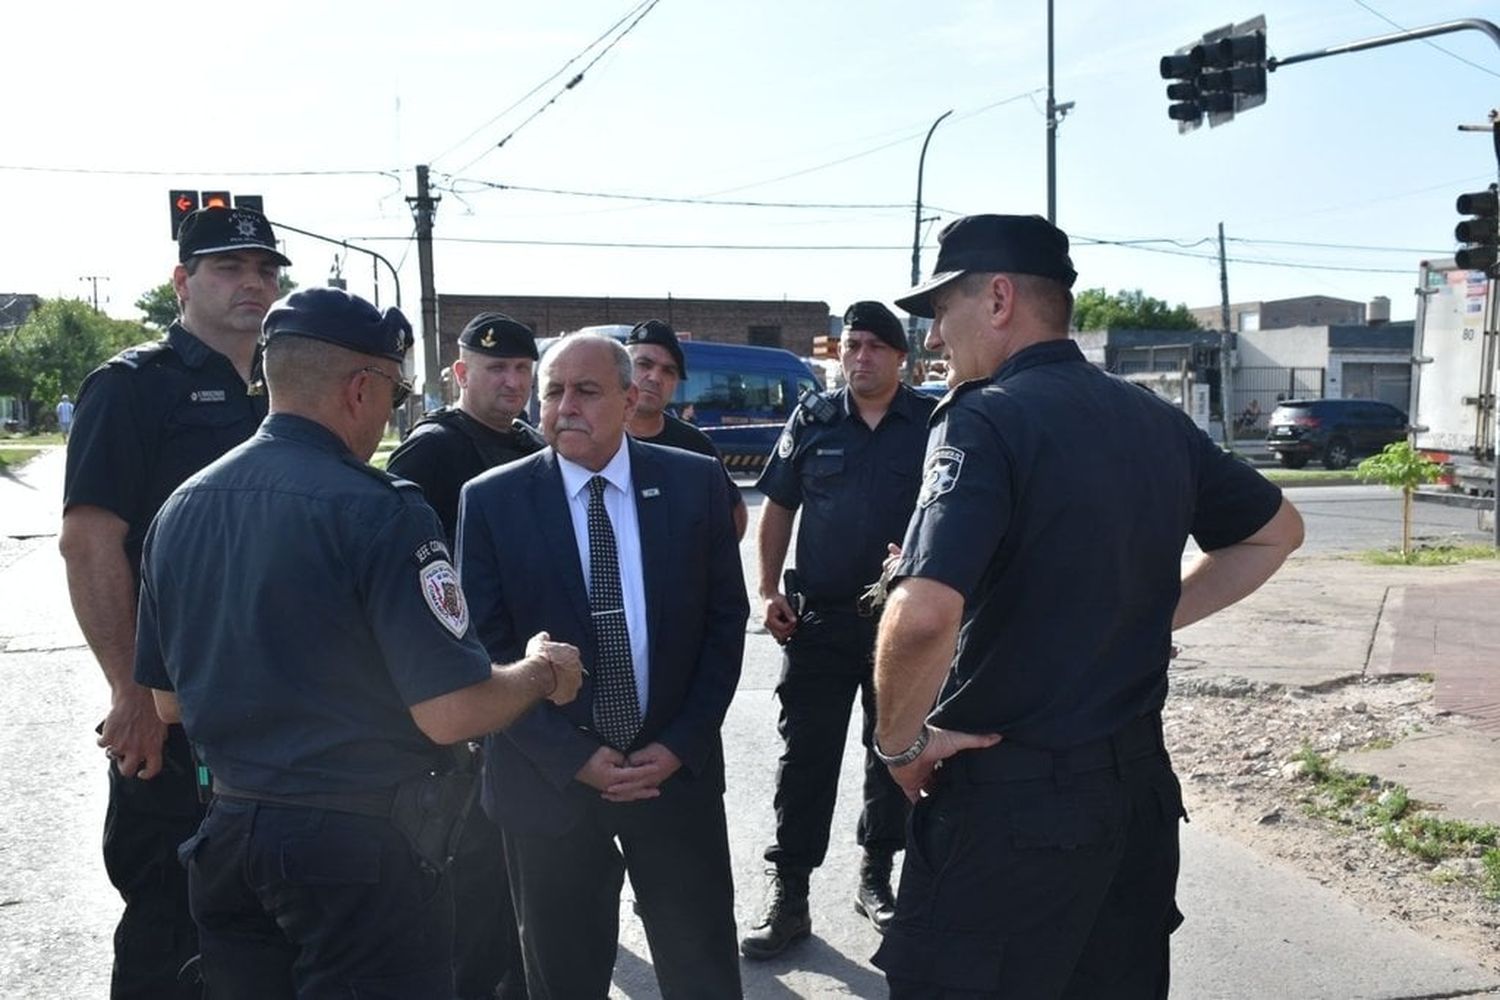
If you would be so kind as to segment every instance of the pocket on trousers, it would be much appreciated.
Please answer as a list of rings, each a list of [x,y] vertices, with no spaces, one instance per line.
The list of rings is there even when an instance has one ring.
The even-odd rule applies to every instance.
[[[281,867],[283,879],[295,885],[314,886],[375,884],[381,881],[381,846],[375,839],[355,840],[347,838],[299,838],[285,840],[281,846]]]
[[[944,869],[955,855],[962,832],[962,810],[943,797],[925,797],[913,805],[908,820],[907,855],[908,861],[915,860],[931,874],[936,875]]]
[[[1061,793],[1017,808],[1009,815],[1013,848],[1019,851],[1095,852],[1111,847],[1122,837],[1125,819],[1118,804],[1106,797],[1077,793]]]
[[[900,980],[952,990],[992,993],[1000,987],[1005,943],[994,933],[903,927],[898,924],[887,930],[872,962],[893,981]]]

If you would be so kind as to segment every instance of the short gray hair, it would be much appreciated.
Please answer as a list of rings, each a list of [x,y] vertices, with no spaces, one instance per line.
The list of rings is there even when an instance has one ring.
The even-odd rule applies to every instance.
[[[285,398],[306,403],[316,400],[348,377],[350,372],[370,362],[368,356],[319,339],[294,335],[281,335],[271,339],[264,348],[263,369],[267,385],[272,392]]]
[[[621,390],[627,390],[633,385],[633,360],[623,344],[611,337],[592,333],[576,333],[559,339],[549,346],[542,356],[537,371],[537,382],[544,385],[547,381],[550,369],[555,359],[563,350],[572,345],[587,344],[602,344],[609,350],[619,376]]]

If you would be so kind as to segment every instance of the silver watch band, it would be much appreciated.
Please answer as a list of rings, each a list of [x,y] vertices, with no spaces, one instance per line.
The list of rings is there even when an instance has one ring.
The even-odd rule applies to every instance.
[[[872,749],[878,759],[889,767],[900,767],[911,763],[921,754],[928,744],[931,733],[930,728],[924,723],[912,744],[900,753],[893,755],[886,754],[879,746],[878,740],[872,739]]]

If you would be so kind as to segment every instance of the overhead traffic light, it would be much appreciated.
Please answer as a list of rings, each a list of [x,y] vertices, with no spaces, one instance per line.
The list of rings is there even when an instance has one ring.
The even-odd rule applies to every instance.
[[[1455,229],[1455,238],[1465,245],[1455,252],[1455,262],[1461,268],[1468,270],[1482,270],[1494,278],[1500,270],[1496,265],[1500,257],[1500,187],[1492,183],[1487,190],[1462,194],[1456,199],[1457,212],[1471,217],[1459,222]]]
[[[203,208],[232,208],[232,197],[230,191],[203,191],[201,195]]]
[[[1249,21],[1209,31],[1199,42],[1192,43],[1161,59],[1160,71],[1163,78],[1174,81],[1167,88],[1169,118],[1178,122],[1179,133],[1199,127],[1205,114],[1212,128],[1234,119],[1234,115],[1265,103],[1267,63],[1264,17],[1259,15]]]
[[[171,234],[173,241],[177,239],[180,226],[185,218],[199,207],[199,193],[194,190],[169,190],[170,202]]]
[[[235,195],[233,201],[236,208],[248,209],[263,213],[263,197],[259,195]]]

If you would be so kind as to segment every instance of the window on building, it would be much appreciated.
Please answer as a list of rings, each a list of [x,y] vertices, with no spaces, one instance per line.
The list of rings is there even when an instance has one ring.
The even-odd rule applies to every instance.
[[[1238,313],[1236,330],[1244,332],[1255,331],[1260,330],[1260,314],[1259,310],[1243,310]]]

